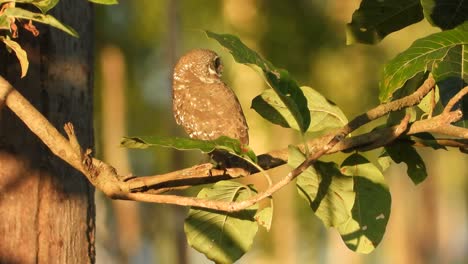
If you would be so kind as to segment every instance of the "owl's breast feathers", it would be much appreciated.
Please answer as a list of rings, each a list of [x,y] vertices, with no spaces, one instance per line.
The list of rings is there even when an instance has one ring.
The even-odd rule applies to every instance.
[[[239,102],[232,90],[223,83],[218,83],[190,85],[184,89],[174,90],[174,101],[173,99],[174,114],[177,124],[182,126],[190,137],[205,140],[212,140],[224,135],[233,138],[240,140],[242,144],[248,144],[248,127]]]
[[[189,52],[180,59],[174,68],[173,81],[173,111],[177,124],[181,125],[190,137],[205,140],[212,140],[224,135],[233,138],[240,140],[242,144],[248,144],[248,127],[239,102],[233,91],[219,78],[220,72],[213,73],[213,69],[217,69],[216,64],[220,62],[217,54],[209,50],[197,49]]]

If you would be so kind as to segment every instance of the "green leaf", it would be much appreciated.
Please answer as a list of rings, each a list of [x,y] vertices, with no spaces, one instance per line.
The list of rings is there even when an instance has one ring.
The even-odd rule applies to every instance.
[[[311,124],[306,132],[315,132],[330,128],[334,128],[344,126],[348,121],[341,109],[312,88],[305,86],[300,87],[307,100],[307,104],[311,118]],[[300,130],[291,113],[273,90],[267,89],[260,95],[254,98],[252,102],[252,108],[264,118],[275,124],[285,127],[290,127],[294,129]]]
[[[373,44],[380,42],[387,35],[417,22],[423,19],[423,14],[421,5],[419,0],[388,0],[384,1],[374,0],[363,0],[358,10],[356,10],[353,14],[351,23],[347,24],[346,31],[347,43],[348,45],[356,43]]]
[[[296,184],[300,194],[309,204],[317,216],[329,227],[335,227],[338,231],[348,248],[360,253],[368,253],[375,249],[384,235],[390,212],[391,198],[383,176],[380,170],[363,157],[354,153],[343,162],[341,169],[334,163],[317,161],[314,166],[309,168],[298,176]],[[302,153],[294,147],[290,147],[290,152],[288,164],[293,167],[297,167],[305,158]]]
[[[337,227],[350,221],[352,216],[351,212],[356,195],[353,190],[353,178],[343,175],[336,164],[331,162],[325,162],[317,161],[313,167],[310,167],[297,177],[296,184],[300,195],[307,201],[317,217],[322,220],[327,227]],[[288,165],[294,168],[300,165],[306,158],[297,148],[290,146],[289,150]]]
[[[227,34],[219,34],[209,31],[205,31],[208,37],[213,39],[223,46],[231,53],[235,60],[239,63],[250,65],[255,65],[266,72],[272,72],[277,69],[268,61],[264,59],[257,53],[249,48],[237,37],[233,35]],[[278,73],[275,74],[279,75]]]
[[[41,10],[42,13],[45,13],[54,7],[60,1],[58,0],[0,0],[0,6],[2,3],[9,2],[24,3],[28,4],[32,4]]]
[[[271,227],[272,220],[273,214],[273,208],[270,206],[264,208],[258,212],[257,213],[254,218],[258,224],[262,226],[268,231],[270,231]]]
[[[345,160],[341,166],[342,173],[352,177],[354,182],[354,189],[356,196],[352,212],[352,219],[346,223],[339,226],[338,230],[347,247],[354,251],[361,253],[369,253],[375,249],[381,241],[385,232],[390,215],[391,205],[391,196],[383,175],[375,166],[362,156],[358,154],[353,154]]]
[[[468,22],[461,26],[451,30],[433,34],[427,37],[417,40],[405,51],[399,54],[385,66],[382,80],[380,84],[380,93],[379,97],[382,102],[389,100],[394,92],[402,87],[405,82],[420,72],[434,71],[434,78],[438,81],[445,76],[436,74],[438,66],[448,63],[457,63],[462,65],[455,74],[458,76],[466,76],[467,69],[462,67],[468,63],[462,59],[457,61],[453,61],[453,56],[449,55],[453,52],[460,52],[460,49],[466,52],[468,41]]]
[[[34,5],[40,9],[42,13],[46,13],[51,9],[56,6],[56,4],[60,1],[58,0],[33,0],[32,3]]]
[[[430,113],[431,109],[433,111],[433,115],[437,114],[435,113],[439,113],[444,109],[439,109],[441,108],[440,99],[439,87],[437,86],[425,96],[418,105],[418,109],[419,108],[425,113]]]
[[[464,45],[458,45],[449,50],[444,60],[440,62],[434,67],[433,72],[434,77],[437,81],[437,85],[440,91],[441,105],[446,106],[449,100],[457,93],[466,86],[468,85],[468,59],[468,42]],[[462,109],[464,119],[454,124],[463,127],[468,128],[468,96],[466,96],[454,107]],[[468,22],[466,30],[464,35],[468,35]]]
[[[425,18],[433,25],[438,27],[444,30],[451,29],[456,27],[468,20],[468,2],[465,0],[421,0]]]
[[[388,114],[387,123],[388,126],[392,126],[400,124],[403,119],[406,115],[410,115],[411,116],[409,120],[409,122],[413,122],[416,121],[417,117],[417,114],[415,108],[411,107],[412,108],[405,108],[401,110],[395,111]]]
[[[414,147],[409,144],[401,142],[396,142],[393,144],[385,146],[385,150],[392,159],[394,161],[397,163],[405,162],[407,166],[407,173],[409,177],[410,177],[414,184],[418,184],[425,180],[427,176],[426,166],[423,160],[418,153],[414,148]]]
[[[205,153],[209,153],[216,149],[221,149],[240,157],[247,158],[256,163],[257,161],[257,157],[251,148],[240,143],[239,140],[234,139],[224,136],[222,136],[214,140],[203,140],[187,138],[170,137],[148,136],[140,136],[138,137],[124,137],[121,141],[120,146],[128,148],[138,148],[142,149],[157,146],[174,148],[180,150],[199,150]]]
[[[6,15],[2,14],[1,16],[0,14],[0,30],[10,30],[10,21]]]
[[[279,98],[275,92],[271,88],[263,91],[261,95],[256,96],[252,101],[251,108],[253,109],[265,119],[272,123],[288,128],[290,127],[294,129],[299,130],[296,120],[293,118],[292,114],[289,110]]]
[[[20,63],[21,69],[21,77],[25,76],[28,70],[29,64],[26,51],[22,49],[20,45],[16,42],[12,40],[7,36],[8,37],[0,37],[0,41],[1,40],[5,43],[7,47],[14,51]]]
[[[111,5],[118,4],[118,1],[116,0],[87,0],[90,2],[96,3],[98,4]]]
[[[219,211],[200,209],[190,209],[187,219],[185,221],[184,228],[189,245],[205,255],[210,259],[217,263],[232,263],[237,260],[251,247],[254,238],[258,229],[258,225],[254,218],[258,207],[255,205],[239,212],[229,213]],[[205,188],[201,190],[197,197],[203,199],[232,202],[235,201],[242,201],[247,199],[256,193],[253,189],[239,183],[231,181],[220,181],[209,188]]]
[[[441,104],[437,102],[439,102],[439,90],[436,85],[435,89],[431,90],[421,101],[416,107],[411,107],[392,112],[388,116],[386,124],[391,126],[400,124],[401,120],[407,115],[411,116],[409,122],[413,122],[422,118],[421,112],[417,108],[421,109],[426,115],[432,112],[433,116],[441,112]],[[393,94],[393,99],[398,99],[410,95],[416,91],[424,82],[429,76],[428,72],[424,73],[420,72],[405,82],[404,86]]]
[[[208,31],[206,31],[207,36],[216,40],[229,51],[237,62],[248,65],[254,68],[259,67],[263,73],[267,82],[270,86],[277,94],[280,99],[291,113],[302,133],[304,133],[308,128],[310,124],[310,115],[307,106],[307,101],[303,93],[296,82],[286,70],[277,68],[268,61],[259,56],[256,52],[248,48],[238,37],[227,34],[218,34]]]
[[[214,150],[216,146],[213,142],[196,139],[187,138],[169,137],[147,136],[139,136],[137,137],[124,137],[121,141],[120,146],[128,148],[138,148],[142,149],[155,146],[158,146],[174,148],[180,150],[200,150],[203,152],[208,153]]]
[[[380,167],[380,171],[383,172],[387,170],[390,166],[392,164],[392,160],[391,158],[385,150],[379,155],[377,161]]]
[[[46,15],[32,12],[21,8],[18,8],[14,7],[16,8],[7,8],[4,13],[6,16],[11,17],[26,19],[28,19],[49,25],[57,28],[75,37],[78,37],[78,33],[72,28],[62,23],[52,16],[50,15]]]

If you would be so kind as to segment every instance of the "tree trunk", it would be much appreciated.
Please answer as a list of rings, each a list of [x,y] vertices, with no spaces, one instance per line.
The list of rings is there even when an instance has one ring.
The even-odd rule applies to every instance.
[[[23,123],[7,109],[0,110],[0,263],[95,263],[94,238],[95,230],[94,189],[81,174],[53,155]],[[63,0],[50,12],[54,17],[75,29],[81,35],[78,39],[56,29],[34,23],[41,35],[33,37],[30,32],[20,29],[18,41],[28,54],[30,66],[27,76],[20,80],[19,64],[13,54],[8,54],[3,46],[0,49],[0,73],[62,132],[65,122],[72,122],[82,147],[91,147],[93,143],[92,110],[93,63],[92,56],[93,42],[92,6],[87,1]]]

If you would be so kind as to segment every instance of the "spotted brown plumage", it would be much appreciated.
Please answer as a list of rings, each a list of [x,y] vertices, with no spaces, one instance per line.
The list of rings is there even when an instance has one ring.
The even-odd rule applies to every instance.
[[[212,140],[224,135],[233,138],[237,139],[243,144],[247,145],[249,141],[248,134],[248,127],[238,99],[232,90],[221,80],[222,66],[220,58],[215,52],[205,49],[196,49],[190,51],[181,57],[175,66],[173,76],[173,84],[172,88],[173,96],[173,111],[176,122],[183,127],[187,134],[192,138],[206,140]]]

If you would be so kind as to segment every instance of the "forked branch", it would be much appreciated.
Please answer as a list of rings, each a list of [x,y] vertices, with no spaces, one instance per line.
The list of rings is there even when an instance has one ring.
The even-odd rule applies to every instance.
[[[211,164],[204,164],[161,175],[141,177],[127,177],[119,175],[112,166],[92,157],[89,150],[83,151],[74,133],[73,126],[69,123],[65,125],[66,138],[15,89],[4,79],[0,76],[0,105],[4,104],[11,109],[46,146],[57,156],[84,174],[93,185],[111,198],[199,207],[231,212],[244,209],[270,196],[293,180],[323,155],[348,150],[358,149],[367,150],[383,146],[398,138],[402,135],[410,135],[423,132],[431,132],[457,137],[461,140],[455,142],[450,139],[441,143],[447,142],[447,145],[455,145],[461,149],[466,149],[468,145],[463,139],[468,139],[468,129],[452,126],[451,124],[461,119],[462,115],[461,110],[451,110],[468,92],[467,86],[461,90],[449,103],[441,115],[432,118],[409,123],[409,116],[405,117],[397,126],[378,129],[368,133],[352,137],[347,137],[350,133],[361,126],[386,115],[391,112],[416,105],[433,89],[435,82],[431,76],[412,94],[405,97],[376,107],[354,119],[341,129],[318,138],[313,139],[307,142],[311,154],[304,162],[270,187],[247,200],[239,202],[228,202],[208,200],[184,196],[160,194],[160,192],[244,176],[250,173],[246,168],[232,168],[227,171],[214,169]],[[259,165],[266,170],[287,163],[287,150],[283,149],[264,154],[259,156]],[[305,149],[300,144],[298,148]]]

